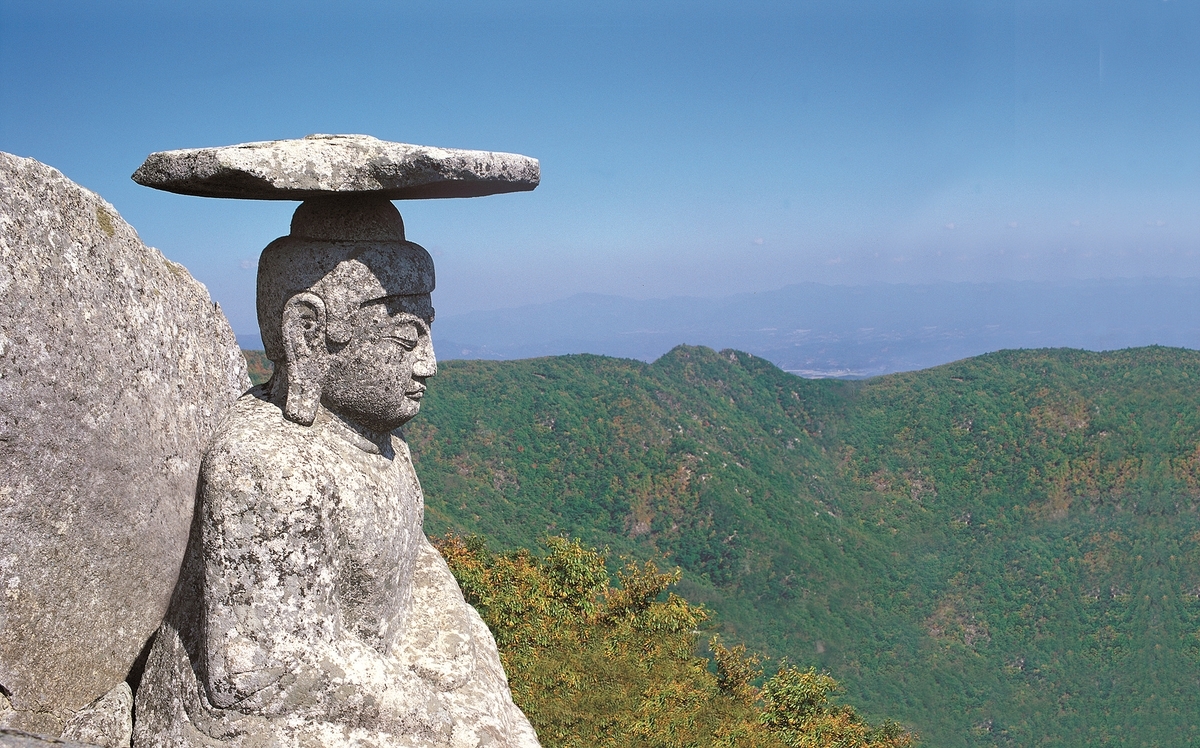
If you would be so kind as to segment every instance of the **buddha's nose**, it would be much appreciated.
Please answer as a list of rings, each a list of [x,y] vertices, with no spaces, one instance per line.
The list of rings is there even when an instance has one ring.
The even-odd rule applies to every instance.
[[[428,335],[422,335],[419,340],[417,347],[413,350],[414,358],[412,372],[412,376],[426,378],[436,375],[437,369],[437,363],[431,339]]]

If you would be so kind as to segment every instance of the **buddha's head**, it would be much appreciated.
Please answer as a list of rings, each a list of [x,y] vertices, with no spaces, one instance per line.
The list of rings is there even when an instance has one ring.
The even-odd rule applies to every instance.
[[[276,370],[268,387],[289,420],[310,426],[320,405],[355,423],[380,433],[394,430],[417,414],[427,378],[436,374],[436,362],[429,332],[434,314],[430,296],[434,286],[434,267],[428,252],[405,239],[401,215],[387,199],[356,196],[305,201],[294,214],[290,235],[273,241],[261,254],[258,272],[258,316],[264,347]]]

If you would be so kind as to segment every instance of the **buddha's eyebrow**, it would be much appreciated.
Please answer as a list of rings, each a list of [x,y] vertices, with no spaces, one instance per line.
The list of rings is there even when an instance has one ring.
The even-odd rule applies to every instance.
[[[418,317],[422,316],[418,310],[419,304],[413,304],[407,300],[413,297],[410,295],[391,295],[365,301],[360,304],[360,308],[365,308],[377,305],[384,305],[390,308],[398,308],[399,311]]]
[[[424,321],[426,325],[432,324],[436,312],[430,306],[428,317],[421,313],[424,310],[417,310],[410,307],[405,300],[414,298],[414,295],[402,294],[396,294],[367,300],[361,303],[359,309],[366,308],[373,305],[388,304],[395,302],[402,308],[399,310],[416,318]]]
[[[361,302],[360,308],[364,308],[368,306],[380,304],[386,304],[394,301],[398,301],[406,298],[406,295],[396,294],[398,295],[393,295],[375,298]]]

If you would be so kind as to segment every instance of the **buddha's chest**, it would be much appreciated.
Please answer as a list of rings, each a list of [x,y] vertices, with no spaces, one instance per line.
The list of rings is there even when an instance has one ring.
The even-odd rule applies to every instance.
[[[411,584],[414,562],[422,537],[423,496],[407,453],[398,453],[390,459],[377,455],[362,453],[345,457],[335,475],[327,509],[327,525],[335,577],[335,587],[344,626],[381,652],[387,652],[401,631],[411,601]]]

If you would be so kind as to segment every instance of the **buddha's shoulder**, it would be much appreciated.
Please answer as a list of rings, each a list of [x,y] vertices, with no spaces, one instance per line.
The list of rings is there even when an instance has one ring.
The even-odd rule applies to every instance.
[[[204,459],[206,470],[219,469],[224,466],[257,465],[262,467],[283,466],[293,463],[312,448],[311,428],[287,420],[279,406],[271,402],[261,385],[252,389],[238,399],[228,413],[209,444]]]

